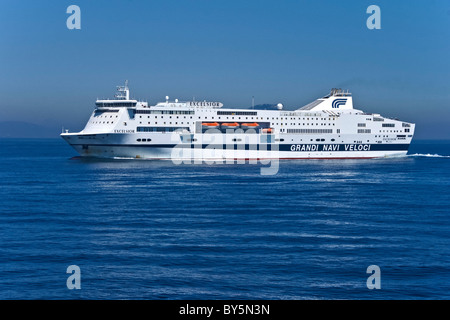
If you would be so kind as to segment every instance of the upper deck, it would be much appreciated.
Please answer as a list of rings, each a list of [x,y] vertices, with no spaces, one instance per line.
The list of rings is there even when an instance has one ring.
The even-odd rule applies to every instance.
[[[286,134],[341,134],[406,133],[413,132],[413,125],[408,123],[382,117],[378,114],[365,113],[360,110],[354,109],[351,94],[340,89],[332,89],[329,94],[303,107],[293,110],[283,110],[283,104],[278,104],[276,109],[268,110],[249,108],[223,108],[222,102],[206,101],[180,101],[176,99],[172,101],[166,95],[166,100],[150,106],[147,103],[130,98],[130,92],[126,82],[124,86],[119,86],[115,99],[101,99],[96,101],[96,107],[82,133],[126,133],[149,132],[172,132],[178,129],[193,133],[204,133],[206,129],[216,128],[224,132],[229,129],[243,129],[254,128],[258,134],[268,129],[273,133]]]
[[[144,107],[148,107],[148,102],[138,101],[130,98],[130,92],[128,86],[128,81],[127,79],[124,86],[117,86],[117,92],[114,99],[97,99],[95,105],[98,110],[114,108],[131,108]]]

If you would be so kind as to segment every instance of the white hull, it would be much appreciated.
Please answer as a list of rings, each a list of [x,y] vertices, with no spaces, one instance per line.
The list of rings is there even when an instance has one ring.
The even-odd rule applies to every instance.
[[[198,144],[166,142],[138,144],[134,143],[133,135],[100,135],[86,139],[83,135],[63,134],[63,138],[83,157],[118,158],[162,159],[175,161],[196,160],[246,160],[279,159],[360,159],[405,156],[407,152],[408,144],[388,144],[384,145],[374,144],[356,144],[352,143],[330,144],[263,144],[235,144],[225,141],[219,144],[217,137],[212,144]],[[164,140],[176,140],[172,137]],[[371,150],[376,148],[386,150]],[[253,140],[259,136],[253,136]],[[319,151],[325,148],[327,151]],[[341,150],[339,151],[329,151],[330,150]]]

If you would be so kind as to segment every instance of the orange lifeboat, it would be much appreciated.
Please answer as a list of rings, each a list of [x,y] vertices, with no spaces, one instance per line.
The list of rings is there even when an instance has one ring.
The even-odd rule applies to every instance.
[[[241,128],[246,129],[251,129],[249,128],[255,129],[260,126],[259,125],[259,124],[255,122],[253,123],[243,123],[241,124]]]
[[[216,122],[212,122],[214,123],[202,123],[202,125],[207,126],[216,126],[220,125]]]
[[[221,124],[222,128],[228,129],[232,129],[239,128],[239,124],[235,122],[233,123],[223,123]]]
[[[218,128],[219,124],[220,123],[214,122],[212,123],[202,123],[202,127],[203,129],[207,129]]]
[[[273,129],[271,128],[265,128],[267,129],[263,129],[262,132],[265,133],[272,133],[273,131]]]

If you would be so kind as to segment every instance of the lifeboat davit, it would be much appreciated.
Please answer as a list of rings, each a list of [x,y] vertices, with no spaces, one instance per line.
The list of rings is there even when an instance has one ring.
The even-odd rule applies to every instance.
[[[259,124],[255,122],[253,123],[242,123],[241,126],[242,129],[255,129],[259,127]]]
[[[222,128],[227,129],[232,129],[239,128],[239,124],[235,122],[233,123],[223,123],[221,124]]]
[[[215,122],[211,123],[202,123],[202,128],[205,129],[212,129],[217,128],[219,127],[219,123]]]

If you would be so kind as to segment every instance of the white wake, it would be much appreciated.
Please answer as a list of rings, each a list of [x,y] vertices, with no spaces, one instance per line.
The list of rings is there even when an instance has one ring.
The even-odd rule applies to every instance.
[[[410,157],[424,157],[441,158],[450,158],[450,156],[445,155],[433,154],[420,154],[416,153],[416,154],[407,155]]]

